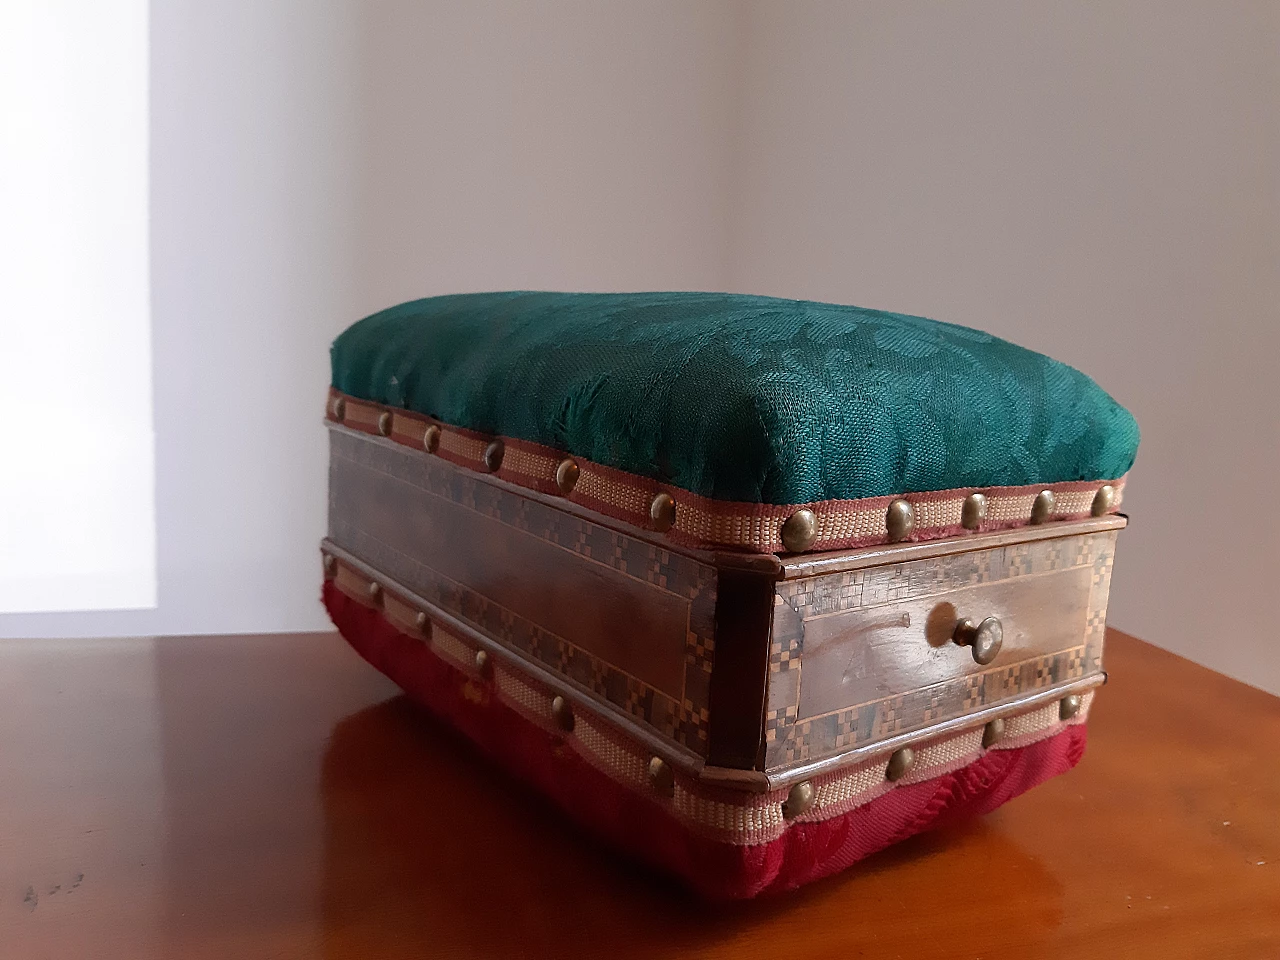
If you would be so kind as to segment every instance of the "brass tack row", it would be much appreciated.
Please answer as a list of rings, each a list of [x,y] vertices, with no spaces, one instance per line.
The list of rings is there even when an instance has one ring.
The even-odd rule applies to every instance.
[[[792,785],[781,805],[783,820],[792,820],[811,810],[817,798],[817,792],[811,781],[805,780]],[[658,756],[652,756],[648,764],[647,773],[650,786],[657,795],[670,798],[674,793],[674,774],[669,764]],[[885,768],[885,778],[889,783],[901,780],[914,768],[917,758],[912,747],[903,747],[891,753]],[[983,726],[982,746],[988,749],[1003,739],[1005,732],[1005,719],[996,717]],[[1066,720],[1076,715],[1083,705],[1082,696],[1073,693],[1060,701],[1060,718]],[[563,700],[558,696],[553,703],[553,715],[559,719],[556,704]],[[566,729],[572,729],[572,719]]]
[[[817,516],[813,510],[806,507],[796,511],[781,525],[780,538],[786,552],[797,553],[807,551],[817,539]],[[899,497],[891,502],[886,511],[886,530],[890,542],[899,542],[907,539],[914,532],[916,521],[914,506],[908,501]],[[982,498],[982,511],[985,516],[985,498]]]
[[[370,580],[365,589],[367,596],[372,604],[376,606],[384,606],[385,591],[382,585],[374,580]],[[429,615],[424,611],[418,610],[414,618],[414,627],[422,636],[424,640],[430,640],[431,622]],[[339,563],[337,557],[329,553],[322,553],[325,579],[334,580],[338,574]]]
[[[571,703],[562,695],[555,695],[551,702],[551,714],[557,726],[566,733],[572,732],[575,726],[575,718]],[[475,652],[474,661],[475,667],[481,676],[489,679],[493,673],[493,661],[488,651],[480,649]],[[416,628],[427,640],[430,636],[431,620],[427,612],[419,610],[415,615],[414,624]],[[384,588],[376,581],[370,580],[366,589],[369,597],[374,603],[380,603],[385,595]],[[326,577],[332,579],[337,574],[338,562],[334,555],[325,553],[323,559]]]
[[[671,495],[664,491],[653,497],[650,506],[650,518],[653,529],[659,532],[666,532],[674,525],[676,504]],[[571,494],[581,474],[581,470],[575,459],[567,457],[558,462],[554,475],[555,484],[561,495],[567,496]],[[488,443],[482,455],[483,472],[494,473],[499,472],[504,457],[505,447],[503,439],[495,438]],[[421,444],[428,454],[438,452],[443,430],[438,424],[430,423],[425,427]],[[343,423],[346,411],[344,397],[338,396],[333,399],[329,409],[335,421]],[[377,431],[383,437],[391,435],[392,415],[391,411],[384,411],[378,416]]]
[[[810,780],[793,784],[780,808],[784,819],[791,820],[810,810],[816,799],[816,791]],[[657,756],[651,756],[647,768],[647,777],[652,789],[657,795],[668,798],[674,796],[675,774],[669,763]],[[889,783],[901,780],[913,769],[917,756],[911,747],[903,747],[891,753],[885,768],[885,778]],[[558,728],[567,734],[574,730],[576,721],[571,703],[563,695],[557,694],[552,699],[550,707],[552,719]],[[1004,718],[994,718],[986,723],[982,730],[982,748],[990,749],[1004,738],[1006,726]],[[1083,697],[1079,694],[1069,694],[1058,702],[1060,720],[1067,721],[1078,715],[1083,706]],[[475,670],[484,678],[491,679],[494,671],[493,659],[487,650],[478,649],[474,657]],[[415,627],[429,639],[431,621],[426,611],[419,611],[415,618]],[[385,595],[384,588],[376,581],[370,580],[367,589],[369,599],[380,605]],[[327,552],[323,557],[325,576],[330,579],[337,575],[338,559]]]
[[[810,781],[803,781],[793,785],[782,805],[782,812],[784,819],[790,820],[808,811],[816,800],[816,792]],[[890,782],[895,782],[906,776],[914,767],[916,760],[915,752],[908,746],[891,753],[885,769],[885,779]],[[1005,734],[1005,719],[996,717],[983,726],[982,747],[988,749],[1002,740]],[[1059,701],[1059,715],[1061,720],[1066,721],[1077,715],[1083,705],[1083,698],[1078,694],[1071,694]],[[651,780],[653,767],[651,762]]]
[[[806,507],[798,510],[785,520],[779,532],[785,551],[793,553],[805,552],[811,547],[817,536],[817,517],[813,510]],[[886,531],[890,542],[899,542],[908,539],[915,530],[916,519],[914,506],[907,499],[897,498],[890,503],[886,512]],[[973,492],[962,503],[961,526],[969,530],[977,530],[985,520],[988,512],[988,497],[983,493]],[[1044,489],[1034,498],[1029,520],[1033,524],[1041,524],[1051,519],[1056,505],[1056,497],[1050,489]],[[1105,484],[1097,490],[1091,505],[1091,516],[1102,517],[1109,513],[1114,506],[1116,493],[1113,486]]]
[[[674,796],[674,773],[670,765],[660,757],[653,756],[648,763],[648,779],[655,792],[667,798]],[[552,719],[558,728],[566,734],[574,731],[576,720],[572,705],[565,696],[558,694],[552,698],[550,707]],[[492,679],[494,672],[494,662],[490,653],[482,648],[474,653],[474,666],[481,678]],[[370,580],[366,589],[369,597],[375,604],[380,604],[386,592],[378,581]],[[415,618],[415,627],[429,638],[431,622],[426,611],[419,611]],[[326,553],[323,558],[326,575],[330,577],[336,575],[338,562],[336,557]]]
[[[779,535],[785,552],[799,553],[808,551],[817,539],[818,517],[811,508],[801,507],[781,524]],[[909,539],[914,532],[917,520],[914,505],[905,498],[896,498],[888,505],[885,518],[887,539],[895,543]],[[663,491],[653,496],[649,508],[650,527],[657,532],[667,532],[675,525],[676,502],[670,493]],[[961,511],[961,526],[968,530],[978,530],[988,515],[988,497],[983,493],[973,492],[964,499]],[[571,456],[558,461],[553,477],[557,489],[563,497],[571,494],[581,474],[581,467]],[[1051,520],[1056,506],[1056,497],[1051,489],[1043,489],[1033,499],[1029,522],[1035,526]],[[498,473],[504,460],[505,446],[501,438],[495,438],[488,443],[482,455],[482,470],[488,473]],[[1113,509],[1116,498],[1115,487],[1105,483],[1096,492],[1089,511],[1093,517],[1105,516]],[[436,423],[426,425],[422,440],[423,448],[430,454],[438,451],[443,429]],[[343,423],[347,405],[342,395],[333,399],[329,409],[337,422]],[[377,418],[377,432],[384,437],[391,434],[392,412],[384,411]]]

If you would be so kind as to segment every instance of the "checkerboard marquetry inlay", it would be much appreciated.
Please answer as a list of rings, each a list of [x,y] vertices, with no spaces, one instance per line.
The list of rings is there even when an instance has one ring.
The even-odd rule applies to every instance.
[[[938,723],[1099,672],[1115,533],[1106,531],[805,578],[779,584],[775,601],[766,714],[766,764],[768,768],[819,758]],[[925,644],[925,624],[899,611],[944,604],[957,592],[1000,586],[1006,596],[1021,596],[1009,584],[1028,585],[1027,603],[1038,603],[1068,578],[1088,589],[1077,633],[1059,647],[1020,656],[1015,650],[981,670],[961,655],[955,675],[806,717],[803,704],[806,629],[821,619],[829,636],[834,617],[868,634],[876,625],[894,625],[905,642]],[[862,679],[879,679],[876,669],[861,666],[865,644],[856,639],[848,642],[847,674]],[[1016,604],[1008,619],[1017,620]]]

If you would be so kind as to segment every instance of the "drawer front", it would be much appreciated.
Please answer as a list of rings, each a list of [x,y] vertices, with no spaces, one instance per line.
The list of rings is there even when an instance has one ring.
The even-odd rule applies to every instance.
[[[792,580],[779,585],[775,598],[766,723],[766,764],[769,769],[822,758],[998,705],[1100,672],[1107,599],[1116,532],[1108,530]],[[971,647],[958,645],[951,639],[961,617],[977,623],[990,616],[1000,620],[1002,645],[989,664],[977,664]]]

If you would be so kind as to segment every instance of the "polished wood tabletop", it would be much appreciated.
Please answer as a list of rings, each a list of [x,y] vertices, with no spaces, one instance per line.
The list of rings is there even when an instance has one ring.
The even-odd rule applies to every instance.
[[[589,841],[527,791],[473,757],[466,745],[414,706],[331,634],[0,643],[0,960],[35,958],[549,957],[916,958],[1280,958],[1280,700],[1113,631],[1106,654],[1111,681],[1094,703],[1089,751],[1079,767],[978,820],[911,839],[836,877],[780,898],[710,907]]]

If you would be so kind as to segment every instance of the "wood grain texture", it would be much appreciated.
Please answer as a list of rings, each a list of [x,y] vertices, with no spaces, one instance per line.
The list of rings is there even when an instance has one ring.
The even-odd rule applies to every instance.
[[[325,540],[369,565],[388,585],[397,585],[484,636],[570,678],[695,753],[706,755],[709,693],[716,599],[716,570],[692,557],[549,505],[515,489],[385,441],[375,441],[344,430],[331,431],[329,538]]]
[[[480,640],[559,674],[579,691],[713,767],[763,771],[771,778],[909,733],[919,733],[984,707],[1024,700],[1048,687],[1098,675],[1112,552],[1121,517],[1054,523],[1056,536],[1034,527],[957,536],[950,542],[869,548],[787,565],[787,571],[809,569],[813,575],[787,578],[773,587],[778,570],[718,569],[655,535],[565,511],[565,504],[423,452],[420,431],[402,443],[335,426],[330,432],[328,561],[342,560],[337,583],[356,599],[392,594],[433,620],[455,621]],[[950,639],[960,617],[998,617],[1004,624],[1004,650],[994,665],[980,666]],[[345,418],[364,432],[384,433],[369,404],[345,397]],[[370,579],[351,591],[351,563]],[[460,438],[480,458],[486,438]],[[557,459],[539,454],[548,484]]]
[[[992,959],[1029,957],[1275,958],[1280,946],[1280,700],[1112,631],[1108,639],[1109,683],[1092,710],[1090,749],[1080,767],[981,819],[910,840],[837,877],[781,899],[711,909],[597,847],[414,707],[332,635],[176,638],[155,641],[5,642],[0,653],[0,957],[10,958],[435,957],[549,956],[799,958],[943,957]]]
[[[715,766],[748,770],[763,767],[763,723],[770,638],[770,624],[774,595],[772,579],[764,576],[738,571],[722,571],[718,574],[715,631],[714,669],[711,675],[708,763]]]

